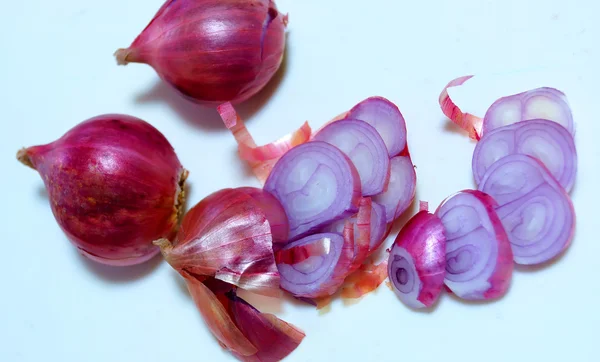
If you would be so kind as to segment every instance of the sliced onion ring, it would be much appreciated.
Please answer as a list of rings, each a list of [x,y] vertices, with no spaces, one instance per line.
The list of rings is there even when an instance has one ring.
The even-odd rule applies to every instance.
[[[568,103],[565,94],[557,89],[546,87],[541,87],[497,99],[488,109],[483,120],[482,133],[484,134],[500,127],[519,122],[534,119],[545,119],[556,122],[564,127],[572,134],[574,134],[574,127],[572,114]]]
[[[373,197],[373,201],[381,205],[385,208],[386,222],[391,223],[405,211],[410,205],[414,198],[416,190],[416,172],[409,156],[396,156],[390,160],[390,180],[386,191]]]
[[[350,119],[356,119],[364,121],[372,125],[380,134],[388,150],[390,158],[398,155],[406,148],[407,142],[407,135],[406,124],[403,116],[397,106],[386,98],[377,96],[365,99],[353,107],[348,113],[346,117]]]
[[[442,223],[437,217],[425,210],[422,210],[412,217],[402,229],[395,240],[390,252],[388,263],[388,275],[395,293],[405,304],[413,308],[423,308],[432,306],[439,297],[443,289],[446,263],[446,240]]]
[[[356,169],[348,157],[336,147],[322,141],[312,141],[298,146],[287,152],[275,165],[263,188],[277,198],[282,205],[287,215],[290,227],[290,233],[289,238],[293,240],[317,231],[332,222],[346,218],[357,212],[361,195],[360,186],[360,180]]]
[[[328,125],[318,132],[313,138],[313,140],[327,142],[337,147],[349,157],[357,169],[361,182],[362,195],[367,196],[374,195],[382,192],[389,180],[389,162],[388,151],[384,142],[380,135],[375,128],[366,122],[360,120],[346,119],[334,122]]]
[[[529,265],[543,263],[556,257],[569,246],[573,238],[576,219],[572,202],[566,192],[543,165],[540,161],[529,156],[516,154],[504,157],[492,165],[485,174],[479,187],[480,190],[492,196],[498,203],[496,210],[508,235],[516,263]]]
[[[512,154],[522,154],[531,156],[542,162],[565,189],[568,193],[574,185],[577,168],[577,153],[572,135],[564,127],[557,123],[549,120],[536,119],[520,122],[494,129],[486,133],[476,145],[473,157],[472,166],[475,180],[478,185],[485,173],[493,163],[505,156]]]
[[[460,298],[471,300],[484,300],[497,298],[505,294],[510,285],[513,269],[512,254],[507,235],[498,216],[494,210],[496,202],[488,195],[476,190],[464,190],[450,196],[442,202],[435,213],[440,219],[444,225],[446,238],[446,271],[445,284]]]

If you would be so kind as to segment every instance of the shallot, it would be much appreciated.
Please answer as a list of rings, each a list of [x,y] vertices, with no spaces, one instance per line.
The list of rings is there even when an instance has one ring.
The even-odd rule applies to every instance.
[[[155,239],[172,237],[177,229],[184,199],[184,183],[188,173],[182,166],[171,144],[155,127],[138,118],[121,114],[106,114],[88,119],[74,127],[57,140],[49,144],[30,147],[19,151],[17,156],[20,161],[38,171],[44,182],[55,219],[70,240],[82,254],[93,260],[104,264],[121,266],[139,264],[155,256],[160,250],[152,244]]]
[[[259,92],[272,78],[281,65],[285,46],[285,30],[288,18],[279,12],[273,0],[167,0],[149,23],[128,48],[117,50],[115,55],[119,64],[138,63],[145,63],[153,67],[160,77],[189,99],[202,103],[217,105],[226,102],[243,102]]]
[[[556,257],[569,246],[573,238],[576,219],[572,201],[564,189],[540,161],[527,155],[513,154],[500,159],[491,166],[484,175],[478,189],[494,198],[497,203],[495,209],[508,235],[516,263],[529,265],[543,263]]]
[[[508,237],[497,214],[494,209],[497,205],[493,198],[482,192],[475,190],[463,190],[452,195],[444,200],[435,212],[436,216],[440,218],[445,230],[446,242],[446,270],[445,283],[455,295],[463,299],[476,300],[495,299],[505,294],[510,285],[513,269],[513,257]]]

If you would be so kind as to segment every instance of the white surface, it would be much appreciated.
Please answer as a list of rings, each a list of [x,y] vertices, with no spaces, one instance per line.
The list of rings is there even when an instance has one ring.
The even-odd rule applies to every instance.
[[[534,357],[542,361],[596,361],[600,291],[598,221],[599,131],[597,94],[600,32],[595,1],[506,0],[502,1],[278,0],[279,10],[290,13],[287,66],[277,85],[240,110],[258,141],[265,142],[287,133],[308,119],[315,128],[369,95],[384,95],[398,104],[408,122],[408,142],[418,173],[417,197],[435,205],[456,190],[473,187],[469,165],[474,144],[447,124],[436,103],[442,87],[455,76],[550,66],[560,70],[569,87],[568,97],[576,117],[579,175],[572,195],[578,218],[576,237],[568,253],[552,266],[532,272],[516,271],[510,291],[500,302],[468,305],[445,294],[431,313],[409,311],[385,286],[351,307],[336,300],[330,313],[321,316],[314,309],[286,302],[257,305],[304,329],[308,336],[287,361],[526,361]],[[39,175],[16,162],[15,153],[19,147],[51,142],[82,120],[101,113],[120,112],[142,117],[160,129],[175,146],[183,164],[190,170],[191,204],[222,187],[257,184],[236,159],[234,140],[212,114],[182,100],[162,84],[150,67],[139,65],[118,68],[111,54],[116,48],[128,45],[153,16],[163,0],[46,1],[31,0],[5,2],[0,13],[2,138],[0,142],[3,260],[0,266],[2,293],[0,300],[0,361],[70,361],[77,362],[136,361],[213,362],[234,360],[212,338],[174,272],[167,264],[158,262],[127,270],[104,268],[82,259],[67,241],[53,219]],[[209,126],[196,125],[204,117]]]

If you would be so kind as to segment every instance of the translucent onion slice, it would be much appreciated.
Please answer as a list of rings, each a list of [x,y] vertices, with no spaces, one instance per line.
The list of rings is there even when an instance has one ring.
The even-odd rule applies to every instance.
[[[468,132],[470,138],[477,140],[479,140],[481,133],[483,119],[472,114],[463,112],[451,99],[448,93],[448,88],[459,86],[463,84],[468,80],[474,76],[472,74],[454,79],[448,83],[439,96],[439,103],[443,113],[454,123],[464,130]]]
[[[317,231],[326,225],[350,216],[357,212],[361,195],[360,180],[356,169],[348,157],[336,147],[321,141],[312,141],[298,146],[287,152],[275,165],[263,188],[277,198],[285,210],[290,226],[289,238],[293,240]]]
[[[485,174],[479,186],[480,190],[492,196],[498,203],[496,210],[508,235],[516,263],[529,265],[543,263],[556,257],[569,246],[573,238],[576,219],[572,202],[566,192],[540,161],[529,156],[515,154],[504,157],[492,165]]]
[[[306,298],[319,298],[329,296],[335,293],[342,284],[348,273],[354,254],[353,246],[346,243],[343,236],[336,233],[320,233],[308,236],[287,245],[277,253],[284,253],[293,248],[306,248],[311,244],[320,244],[324,246],[314,247],[317,253],[299,262],[292,264],[281,262],[277,264],[281,277],[281,288],[297,297]],[[319,250],[328,250],[325,255]],[[283,257],[275,257],[280,261]]]
[[[370,124],[378,131],[384,142],[387,148],[390,158],[398,155],[407,147],[407,133],[405,120],[398,107],[386,98],[376,96],[368,98],[355,105],[347,114],[345,118],[362,120]]]
[[[472,161],[473,175],[478,185],[489,167],[498,160],[510,154],[522,154],[531,156],[541,161],[550,172],[559,182],[567,192],[571,190],[574,184],[577,170],[577,153],[572,135],[562,126],[555,122],[542,119],[516,123],[498,128],[486,133],[476,145]]]
[[[372,200],[376,203],[381,205],[385,208],[386,222],[391,223],[405,211],[410,205],[414,198],[416,190],[416,172],[409,156],[396,156],[390,160],[390,179],[387,190],[380,194],[374,196]]]
[[[355,166],[360,177],[362,194],[364,196],[374,195],[382,192],[389,181],[389,162],[388,151],[384,142],[380,135],[374,127],[367,123],[360,120],[346,119],[331,123],[318,132],[313,138],[313,140],[324,141],[337,147],[349,157]]]
[[[513,257],[507,235],[498,216],[494,210],[496,202],[488,195],[476,190],[464,190],[452,195],[443,201],[434,214],[439,217],[445,227],[446,243],[446,272],[445,283],[455,295],[463,299],[476,300],[484,300],[497,298],[503,295],[509,289],[513,268]]]
[[[369,254],[372,207],[372,202],[370,198],[362,198],[360,204],[358,214],[354,223],[348,221],[345,226],[343,235],[345,239],[348,238],[352,238],[352,244],[354,247],[354,254],[348,274],[349,274],[358,269],[366,259]]]
[[[394,291],[403,303],[413,308],[424,308],[432,306],[439,297],[444,285],[446,258],[446,239],[442,223],[437,217],[425,210],[422,210],[412,217],[402,229],[395,240],[390,252],[388,263],[388,275]]]
[[[533,89],[520,93],[500,98],[493,103],[488,109],[483,120],[482,133],[484,134],[500,127],[527,120],[538,119],[545,119],[556,122],[564,127],[572,134],[574,134],[574,125],[571,111],[564,93],[556,89],[547,87],[542,87]]]
[[[252,187],[241,187],[236,189],[245,193],[254,199],[266,216],[271,228],[273,243],[285,243],[288,241],[289,231],[289,224],[283,207],[277,199],[269,193],[261,189]]]
[[[278,140],[269,144],[262,146],[257,146],[253,138],[247,129],[244,123],[236,112],[231,103],[227,102],[219,106],[217,109],[227,128],[230,130],[238,144],[238,150],[240,157],[248,162],[258,180],[263,184],[267,178],[272,168],[282,155],[292,148],[306,142],[310,139],[312,130],[306,121],[301,128],[290,134],[285,136]]]

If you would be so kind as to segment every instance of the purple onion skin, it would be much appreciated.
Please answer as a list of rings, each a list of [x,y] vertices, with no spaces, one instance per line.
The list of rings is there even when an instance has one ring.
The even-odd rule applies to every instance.
[[[541,119],[536,119],[516,123],[498,128],[486,133],[476,145],[472,162],[472,167],[475,180],[478,185],[485,173],[494,162],[510,154],[522,154],[531,156],[542,162],[568,193],[571,190],[575,182],[577,170],[577,154],[573,138],[566,128],[555,122]]]
[[[504,226],[509,238],[516,263],[526,265],[542,264],[555,258],[565,250],[571,243],[574,233],[576,218],[572,201],[566,192],[540,161],[529,156],[516,154],[502,158],[490,167],[483,178],[479,189],[493,197],[498,203],[496,211]]]
[[[514,266],[512,253],[507,235],[498,216],[494,210],[497,204],[493,198],[483,192],[475,190],[463,190],[452,195],[443,201],[434,214],[439,217],[444,225],[446,238],[446,276],[445,283],[455,295],[463,299],[472,300],[489,300],[498,298],[505,294],[510,286]]]
[[[432,306],[438,299],[443,289],[444,284],[446,261],[446,238],[443,224],[437,217],[423,209],[410,219],[397,236],[391,249],[388,264],[388,276],[392,284],[395,293],[407,306],[414,308],[427,308]]]
[[[518,122],[536,119],[545,119],[559,123],[563,126],[573,135],[574,131],[573,117],[565,95],[564,93],[556,89],[547,87],[542,87],[501,98],[494,102],[488,109],[483,119],[482,132],[483,135],[497,128]],[[533,102],[538,102],[535,106]]]

